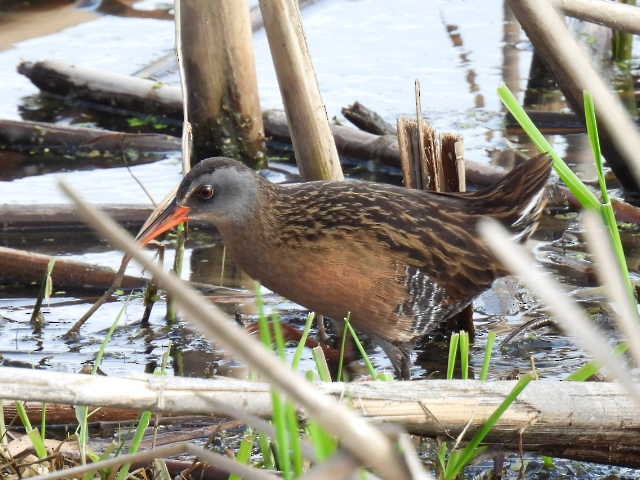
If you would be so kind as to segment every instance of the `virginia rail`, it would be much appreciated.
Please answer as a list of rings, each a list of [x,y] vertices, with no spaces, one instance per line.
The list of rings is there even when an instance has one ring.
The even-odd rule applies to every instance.
[[[349,312],[354,326],[370,335],[386,352],[399,376],[409,379],[410,353],[415,343],[468,305],[498,277],[506,274],[478,237],[474,226],[482,215],[496,218],[510,228],[516,238],[525,240],[535,228],[544,205],[543,189],[550,173],[551,161],[545,157],[536,157],[523,162],[492,187],[468,193],[437,193],[363,181],[318,181],[296,184],[274,185],[239,162],[221,157],[202,160],[184,178],[167,206],[156,211],[137,237],[144,244],[187,219],[205,220],[215,225],[232,257],[249,275],[270,289],[312,310],[340,320]]]

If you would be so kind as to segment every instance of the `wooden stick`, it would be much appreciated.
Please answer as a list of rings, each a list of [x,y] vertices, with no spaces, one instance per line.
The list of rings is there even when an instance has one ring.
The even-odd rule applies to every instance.
[[[259,102],[248,5],[245,0],[237,0],[230,2],[223,0],[182,0],[180,6],[180,42],[183,46],[182,55],[185,88],[187,92],[188,118],[193,130],[193,152],[191,158],[192,165],[205,158],[220,155],[241,159],[250,166],[257,168],[265,166],[264,146],[264,132]]]
[[[253,337],[249,336],[221,311],[175,276],[163,270],[130,236],[108,217],[80,199],[68,186],[61,184],[63,190],[76,205],[81,216],[102,235],[109,239],[112,244],[130,255],[154,276],[158,284],[174,296],[177,304],[190,320],[207,338],[218,341],[230,352],[243,359],[257,372],[285,393],[290,399],[306,409],[326,430],[340,438],[344,448],[365,465],[391,480],[406,478],[406,471],[399,459],[394,445],[386,435],[334,399],[320,393],[298,372],[293,370]]]
[[[500,419],[486,441],[512,448],[521,440],[524,449],[551,455],[632,466],[640,466],[640,453],[636,447],[640,441],[640,411],[619,385],[602,382],[573,382],[542,380],[532,382]],[[221,378],[213,380],[143,375],[132,378],[107,377],[1,367],[0,372],[0,390],[4,398],[137,409],[195,415],[216,413],[216,402],[243,406],[245,413],[266,417],[271,414],[270,385],[263,383]],[[313,388],[318,396],[331,395],[352,406],[368,419],[399,424],[413,433],[434,436],[456,437],[471,420],[467,436],[473,435],[514,386],[514,381],[481,382],[475,381],[418,380],[410,382],[315,383]]]
[[[610,27],[616,30],[623,31],[636,34],[640,34],[640,9],[634,6],[628,5],[622,3],[597,0],[552,0],[553,5],[560,10],[566,15]]]
[[[260,7],[290,129],[297,162],[301,175],[308,180],[343,180],[343,175],[335,143],[332,136],[325,107],[321,97],[315,73],[309,53],[298,6],[296,0],[259,0]]]
[[[110,287],[116,273],[110,268],[57,257],[55,266],[53,270],[52,277],[54,288],[89,290],[100,290]],[[45,272],[51,256],[4,247],[0,247],[0,281],[6,285],[13,284],[18,284],[26,287],[39,284]],[[122,281],[122,288],[136,288],[144,286],[147,281],[143,278],[126,275]]]
[[[561,17],[547,0],[509,0],[509,4],[533,44],[552,70],[560,87],[573,110],[580,118],[584,117],[582,92],[586,89],[592,94],[598,115],[598,123],[601,130],[600,139],[604,154],[618,179],[626,190],[631,193],[640,194],[640,161],[637,157],[640,147],[640,134],[618,97],[614,95],[592,66],[586,54],[567,29]]]

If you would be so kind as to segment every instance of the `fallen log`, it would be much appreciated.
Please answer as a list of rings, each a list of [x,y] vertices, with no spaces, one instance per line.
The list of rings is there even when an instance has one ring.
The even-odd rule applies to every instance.
[[[24,205],[0,204],[0,229],[4,231],[21,230],[58,230],[71,227],[86,230],[86,224],[79,219],[74,208],[70,204]],[[125,204],[121,205],[104,205],[99,207],[110,215],[115,221],[128,227],[135,228],[141,227],[153,210],[153,207],[136,204],[130,205]]]
[[[0,247],[0,281],[5,287],[9,285],[17,285],[26,287],[39,286],[47,269],[47,265],[52,257],[47,255],[4,247]],[[52,274],[53,287],[57,289],[103,290],[109,287],[114,279],[115,273],[113,269],[83,262],[56,257],[56,261]],[[123,279],[122,288],[141,288],[148,282],[144,278],[126,275]]]
[[[640,466],[640,413],[633,402],[618,385],[604,382],[571,382],[542,380],[531,383],[499,420],[487,438],[487,442],[509,449],[522,445],[523,449],[549,455],[628,466]],[[211,380],[146,375],[130,378],[95,376],[0,367],[0,392],[7,399],[127,408],[177,414],[215,414],[217,404],[242,406],[242,412],[265,417],[271,415],[271,397],[269,384],[222,378]],[[399,424],[414,434],[454,438],[466,428],[465,438],[470,438],[497,407],[514,386],[514,381],[487,382],[473,381],[422,380],[411,382],[316,383],[316,388],[321,392],[343,400],[369,420]]]
[[[82,159],[83,163],[96,156],[114,158],[119,166],[125,163],[121,159],[125,157],[129,164],[141,163],[145,161],[146,154],[181,150],[180,140],[169,135],[157,134],[136,134],[82,127],[58,125],[49,123],[0,119],[0,150],[7,150],[34,153],[48,153]]]

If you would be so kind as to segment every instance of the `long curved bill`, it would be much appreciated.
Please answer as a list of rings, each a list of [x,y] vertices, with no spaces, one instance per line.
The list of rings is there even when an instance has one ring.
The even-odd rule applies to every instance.
[[[178,205],[175,195],[175,191],[173,191],[159,204],[149,217],[141,229],[136,238],[139,243],[143,245],[156,238],[163,233],[180,224],[188,220],[189,207],[182,206]]]

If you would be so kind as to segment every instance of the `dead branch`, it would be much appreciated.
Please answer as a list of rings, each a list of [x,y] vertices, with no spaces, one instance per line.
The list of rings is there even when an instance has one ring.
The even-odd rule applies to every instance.
[[[6,285],[19,285],[25,287],[30,287],[34,285],[39,285],[47,269],[48,263],[52,257],[46,255],[4,247],[0,247],[0,281]],[[102,290],[108,288],[112,283],[116,272],[110,268],[73,260],[69,260],[62,258],[57,258],[53,270],[52,277],[54,288],[89,290]],[[147,281],[143,278],[126,275],[122,280],[122,288],[139,288],[144,286]]]

